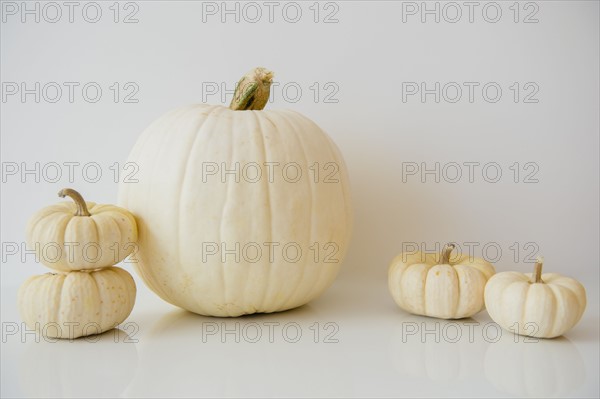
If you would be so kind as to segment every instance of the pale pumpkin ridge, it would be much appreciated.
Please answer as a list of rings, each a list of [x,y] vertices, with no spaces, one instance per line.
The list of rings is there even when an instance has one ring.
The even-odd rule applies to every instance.
[[[68,207],[69,203],[65,202],[62,202],[57,204],[49,206],[38,211],[29,219],[27,226],[27,231],[31,232],[30,237],[32,238],[40,235],[36,232],[40,229],[41,224],[39,224],[49,217],[54,216],[58,213],[61,213],[65,215],[72,216],[72,214],[69,215],[70,210]]]
[[[112,280],[118,282],[118,285],[116,284],[121,290],[118,292],[124,291],[122,301],[119,305],[119,318],[118,323],[120,323],[126,319],[129,315],[132,309],[131,295],[130,290],[131,287],[128,284],[127,275],[128,273],[124,270],[117,267],[111,267],[111,272],[113,273]]]
[[[112,279],[118,282],[118,286],[124,291],[125,291],[123,299],[125,302],[125,304],[120,304],[119,307],[120,312],[119,315],[119,323],[125,320],[129,315],[133,307],[133,303],[131,297],[129,282],[129,274],[123,269],[116,267],[112,267],[108,269],[113,273]]]
[[[102,248],[103,246],[99,243],[106,241],[104,236],[101,237],[101,232],[105,232],[100,230],[97,218],[94,218],[94,216],[98,216],[98,214],[91,216],[96,230],[96,236],[98,239],[98,245],[100,246],[100,250],[103,251],[107,249],[113,252],[112,248],[116,243],[116,253],[109,254],[112,258],[110,259],[111,265],[118,263],[118,259],[120,254],[121,248],[121,239],[122,235],[121,232],[120,227],[114,219],[113,217],[109,216],[107,217],[105,212],[104,219],[107,219],[110,224],[113,231],[118,231],[119,236],[118,240],[112,243],[107,241],[107,248]],[[101,252],[100,262],[102,262],[101,267],[104,267],[105,258],[105,254]],[[102,222],[107,223],[107,220]]]
[[[56,216],[57,213],[64,213],[63,217],[66,216],[71,216],[73,215],[69,215],[62,209],[57,209],[57,210],[40,215],[35,221],[32,221],[32,228],[31,232],[33,233],[31,235],[35,240],[36,236],[39,242],[39,238],[40,232],[37,230],[41,230],[42,222],[47,218],[51,217]]]
[[[262,297],[259,303],[260,303],[258,310],[260,312],[264,312],[265,310],[264,304],[268,294],[272,270],[273,272],[274,265],[269,261],[268,271],[267,276],[265,287],[262,293]],[[273,216],[271,206],[271,201],[270,184],[267,178],[267,206],[269,214],[269,237],[268,242],[272,242],[273,238]],[[265,162],[271,162],[267,157],[267,152],[266,141],[259,122],[259,127],[261,128],[260,133],[263,142],[264,158]],[[253,112],[262,112],[262,114],[273,126],[277,126],[266,116],[268,111],[250,111]],[[273,129],[273,134],[279,135],[278,129]]]
[[[161,146],[160,144],[159,149],[153,158],[158,161],[160,159],[160,155],[166,147],[164,143],[171,139],[170,134],[163,132],[166,131],[171,131],[173,127],[180,121],[181,116],[195,109],[195,105],[176,110],[178,111],[173,113],[172,119],[169,124],[169,129],[161,130],[156,130],[153,135],[158,135],[163,134]],[[171,296],[166,294],[161,284],[153,284],[151,280],[159,280],[158,278],[152,279],[146,277],[147,273],[141,262],[137,262],[136,269],[147,285],[161,297],[171,304],[172,302]],[[156,186],[151,181],[147,186],[147,192],[144,198],[153,198],[152,193],[152,188]],[[156,170],[159,166],[160,162],[155,162],[151,172],[148,176],[156,176]],[[143,256],[139,250],[139,252],[140,260]],[[153,272],[155,278],[157,272]],[[143,206],[147,207],[147,203]]]
[[[99,255],[103,254],[101,253],[102,249],[100,245],[101,239],[100,234],[100,230],[99,230],[95,220],[92,219],[91,216],[82,216],[87,218],[91,221],[91,225],[89,231],[93,231],[94,233],[95,240],[93,239],[88,242],[93,242],[98,246],[94,247],[100,251]],[[85,244],[82,246],[80,246],[82,250],[82,255],[84,261],[90,266],[92,266],[91,269],[92,269],[98,266],[94,265],[93,258],[87,259],[88,251],[83,251]],[[102,258],[97,258],[99,259],[95,259],[96,262]],[[78,217],[76,217],[71,220],[74,220]],[[84,230],[88,230],[87,228]],[[86,235],[87,237],[87,232]]]
[[[48,315],[52,307],[51,303],[57,298],[53,297],[50,297],[50,291],[46,289],[46,280],[54,278],[51,273],[44,274],[40,280],[37,281],[37,285],[29,285],[27,292],[25,304],[30,301],[36,306],[31,307],[31,311],[30,314],[34,324],[30,327],[37,329],[36,323],[39,322],[41,328],[43,321],[43,315]],[[45,298],[46,300],[41,303],[31,299],[39,295],[40,298]]]
[[[484,275],[484,278],[486,282],[495,274],[495,268],[493,265],[484,263],[486,261],[480,262],[476,259],[473,260],[473,261],[468,264],[464,265],[467,266],[479,271]],[[463,262],[465,260],[469,261],[469,255],[466,255],[465,259],[461,259],[459,263]]]
[[[456,276],[458,284],[457,285],[457,297],[453,313],[453,318],[456,318],[458,314],[459,307],[461,303],[461,286],[463,283],[461,276],[457,269],[455,269],[455,265],[451,265],[451,267]]]
[[[334,279],[337,275],[341,266],[342,259],[341,255],[338,261],[336,274],[330,277],[328,281],[322,282],[323,274],[329,267],[329,266],[319,259],[319,263],[320,265],[318,275],[317,282],[308,293],[305,298],[311,300],[316,296],[323,292],[326,287],[332,283],[331,279]],[[322,129],[311,120],[294,111],[289,111],[287,112],[302,120],[306,120],[316,128],[320,133],[320,139],[324,138],[328,145],[323,145],[327,150],[332,161],[338,163],[338,170],[342,170],[339,164],[339,160],[334,151],[332,151],[332,143],[335,145],[324,130]],[[313,183],[309,182],[311,189],[311,196],[314,195]],[[345,200],[345,196],[341,199],[344,200],[344,208],[346,208]],[[336,196],[339,201],[339,190]],[[313,245],[310,241],[308,245]],[[318,294],[314,294],[315,290]],[[341,178],[341,172],[340,174],[340,180]],[[320,246],[320,243],[316,244]]]
[[[350,184],[349,172],[347,172],[347,167],[344,160],[340,150],[332,139],[328,136],[327,136],[331,144],[337,151],[336,160],[341,163],[344,167],[344,175],[340,176],[340,180],[342,187],[342,195],[346,212],[346,217],[349,222],[346,228],[346,242],[350,241],[354,223],[354,215],[352,209],[351,191]],[[344,259],[347,253],[348,249],[348,245],[344,248],[344,252],[340,262]]]
[[[406,300],[405,295],[406,297],[406,294],[402,284],[406,276],[404,274],[408,273],[408,269],[415,264],[413,263],[410,264],[406,263],[404,268],[402,269],[402,273],[401,278],[398,279],[398,283],[400,284],[400,290],[399,288],[400,295],[400,299],[401,301],[405,306],[407,308],[410,306]],[[414,312],[409,312],[412,313]]]
[[[561,294],[560,297],[562,297],[562,293],[558,289],[559,287],[552,284],[546,284],[546,285],[550,290],[552,292],[553,298],[554,312],[550,312],[552,313],[552,321],[550,324],[551,327],[550,330],[551,335],[556,335],[556,333],[557,311],[559,300],[562,298],[559,298],[559,294]],[[565,300],[565,298],[561,299]],[[570,325],[569,328],[571,327]]]
[[[94,283],[93,285],[96,290],[98,300],[96,304],[97,306],[97,311],[99,315],[98,322],[101,330],[104,330],[104,315],[102,303],[103,301],[103,297],[100,292],[100,287],[97,280],[97,272],[91,272],[90,275],[91,279]],[[110,267],[102,270],[105,272],[109,272],[111,268]]]
[[[157,130],[157,133],[163,135],[161,144],[154,158],[158,162],[154,162],[154,166],[150,175],[151,176],[155,176],[156,169],[160,167],[161,163],[162,155],[166,147],[165,143],[174,139],[170,133],[174,127],[181,123],[182,118],[189,113],[196,111],[196,105],[190,105],[192,106],[185,107],[173,114],[171,122],[168,129],[161,130]],[[167,302],[172,303],[173,295],[167,295],[163,289],[162,284],[157,284],[156,286],[159,296],[162,296]],[[151,199],[151,194],[152,188],[156,186],[155,184],[148,184],[148,192],[147,197]],[[158,273],[166,274],[170,273],[160,268]],[[159,281],[162,279],[155,278],[146,281],[156,280]],[[152,273],[156,276],[155,268],[150,268],[154,270]],[[142,268],[138,266],[137,269],[141,270]],[[168,266],[172,268],[172,265]]]
[[[24,288],[21,288],[22,292],[20,305],[25,317],[22,318],[26,321],[33,322],[33,325],[26,323],[31,328],[37,330],[35,323],[39,321],[41,322],[41,315],[45,310],[46,302],[43,302],[41,309],[39,302],[32,299],[37,295],[43,299],[43,292],[40,288],[44,281],[49,278],[49,273],[43,275],[30,277],[24,284]],[[55,299],[53,298],[48,298],[48,303]]]
[[[388,271],[388,275],[393,274],[397,269],[398,277],[396,280],[398,287],[394,287],[394,291],[398,290],[398,289],[402,290],[402,279],[404,278],[404,274],[409,267],[409,265],[405,263],[400,258],[400,265],[395,264],[393,270]],[[400,302],[399,304],[402,308],[406,306],[406,302],[404,301],[404,297],[401,291],[399,296],[398,294],[398,298]],[[401,254],[397,256],[402,256]],[[392,294],[393,296],[393,291]]]
[[[571,292],[575,297],[576,301],[579,306],[580,310],[579,312],[581,317],[587,305],[586,295],[585,288],[581,283],[571,278],[559,275],[555,273],[549,273],[545,276],[551,275],[551,277],[547,277],[547,282],[564,288]],[[579,287],[582,291],[583,295],[580,299],[580,297],[578,290]],[[583,298],[583,302],[579,300]]]
[[[41,209],[34,213],[28,221],[28,229],[32,229],[36,224],[52,214],[58,212],[66,212],[63,206],[62,207],[63,202],[57,204],[51,205]]]
[[[102,331],[103,329],[101,324],[99,324],[95,315],[90,315],[90,307],[88,307],[88,303],[93,303],[98,304],[101,296],[97,296],[95,301],[92,301],[93,297],[92,292],[93,288],[89,288],[84,292],[82,288],[82,281],[85,281],[85,286],[95,286],[96,282],[93,276],[95,274],[103,271],[106,269],[100,269],[102,270],[88,272],[82,271],[78,277],[82,277],[75,284],[81,299],[80,304],[82,313],[81,315],[85,323],[81,325],[81,336],[84,336],[84,330],[87,334],[91,324],[97,323],[94,329],[98,332],[98,328]],[[96,293],[99,294],[99,289],[96,287]]]
[[[184,171],[180,183],[180,190],[177,203],[178,208],[177,211],[178,218],[177,239],[178,246],[177,255],[178,260],[177,265],[179,268],[182,275],[186,274],[185,268],[182,262],[181,255],[182,251],[181,246],[182,242],[181,237],[183,236],[181,232],[183,216],[181,210],[182,209],[181,204],[183,198],[182,194],[184,190],[186,181],[188,180],[188,170],[190,170],[190,166],[191,155],[198,144],[202,132],[202,128],[213,113],[220,106],[211,106],[197,124],[197,126],[194,130],[196,133],[185,159]],[[196,106],[192,109],[196,110]]]
[[[216,106],[208,115],[200,130],[199,134],[201,135],[205,129],[208,131],[207,142],[208,149],[213,147],[212,143],[210,143],[215,137],[219,137],[222,133],[220,130],[215,128],[222,121],[218,118],[220,114],[229,110],[222,106]],[[215,302],[208,304],[202,299],[198,300],[196,295],[194,299],[196,302],[196,308],[201,308],[198,313],[211,315],[215,313],[214,311],[206,310],[210,307],[216,306]],[[211,274],[213,270],[206,267],[202,271],[203,276],[207,275],[207,270]],[[222,220],[225,203],[223,205],[221,212],[221,222]],[[223,272],[223,265],[221,264],[218,271]],[[218,244],[221,245],[220,239],[221,233],[219,230],[219,239]],[[217,289],[215,282],[213,289]],[[197,292],[198,295],[202,295],[202,292]],[[211,281],[216,280],[211,277],[210,278]],[[211,290],[211,298],[214,297]],[[211,118],[215,120],[213,124]]]
[[[28,278],[19,288],[17,292],[17,307],[22,319],[26,322],[26,321],[31,319],[30,313],[31,305],[27,309],[24,304],[29,301],[24,298],[28,298],[28,291],[31,284],[33,283],[34,279]]]
[[[51,232],[52,240],[56,239],[58,245],[61,249],[61,256],[53,264],[57,270],[67,272],[71,271],[70,265],[68,261],[68,256],[65,249],[65,237],[68,226],[74,217],[65,213],[59,214]],[[44,238],[48,238],[48,235],[44,234]],[[43,230],[43,227],[40,228]]]
[[[427,265],[428,266],[429,266],[425,273],[425,278],[423,283],[422,292],[423,302],[422,300],[423,310],[423,314],[426,315],[427,313],[427,291],[426,287],[427,283],[427,276],[429,272],[433,266]],[[410,266],[414,266],[414,263],[413,265]]]
[[[268,120],[266,111],[250,111],[255,117],[259,131],[259,135],[261,139],[263,153],[262,154],[264,162],[269,162],[267,158],[267,152],[266,139],[263,131],[263,127],[258,113]],[[269,217],[268,223],[269,227],[268,243],[272,241],[273,234],[272,217],[270,186],[269,180],[265,178],[266,206]],[[264,311],[263,305],[269,288],[269,280],[267,280],[259,306],[257,311]],[[248,306],[245,295],[248,288],[249,280],[247,277],[244,292],[244,307]],[[270,273],[272,269],[272,264],[267,267],[269,271],[268,275],[270,278]],[[273,126],[272,121],[269,120]]]
[[[340,176],[340,181],[342,188],[342,193],[347,218],[353,222],[353,217],[351,205],[351,195],[347,195],[351,189],[349,188],[350,180],[348,174],[344,176]],[[335,161],[344,165],[343,171],[346,172],[347,168],[340,150],[337,145],[329,135],[324,130],[319,127],[330,144],[330,148],[334,154]],[[347,232],[347,239],[350,234],[351,233]],[[313,125],[318,126],[314,122]],[[340,166],[340,172],[342,169]],[[349,231],[352,229],[346,229]]]
[[[518,327],[519,333],[523,328],[523,323],[524,325],[526,319],[525,314],[527,306],[526,307],[531,287],[530,283],[526,291],[525,297],[523,301],[521,317],[520,324]],[[513,282],[511,285],[514,284]]]
[[[37,304],[33,309],[33,320],[40,323],[40,327],[43,328],[42,323],[46,323],[49,319],[44,315],[53,314],[49,311],[56,309],[52,304],[57,301],[60,307],[61,301],[61,296],[62,286],[64,282],[64,278],[61,274],[55,275],[52,273],[48,273],[41,276],[43,277],[37,281],[37,286],[30,287],[28,291],[28,300],[33,299],[33,303]],[[56,291],[52,291],[48,288],[53,286],[52,281],[59,278],[60,282]],[[35,299],[38,295],[46,300],[40,306],[39,302],[36,302]],[[54,316],[60,317],[60,313]]]
[[[17,294],[17,302],[19,311],[23,320],[27,323],[28,319],[30,321],[35,318],[32,312],[34,310],[32,304],[35,303],[28,298],[31,296],[30,292],[35,285],[39,285],[39,281],[46,278],[46,275],[30,276],[19,288]],[[32,327],[29,325],[30,329]]]
[[[48,241],[49,237],[51,243],[56,239],[63,241],[55,243],[62,248],[64,247],[64,233],[67,225],[73,216],[66,213],[58,212],[47,215],[35,225],[31,235],[33,248],[35,251],[35,244],[39,242],[40,256],[40,260],[43,260],[42,253],[45,245],[44,241]],[[52,265],[58,265],[58,267],[51,267],[56,269],[65,270],[62,266],[64,255],[64,250],[62,250],[61,256]],[[46,225],[52,225],[52,230],[48,231],[43,227]],[[56,222],[49,223],[47,219],[51,220],[56,218]],[[42,221],[46,221],[43,224]]]
[[[115,268],[121,271],[120,272],[123,276],[124,280],[126,280],[125,286],[127,290],[127,294],[129,299],[130,314],[135,304],[137,293],[137,287],[133,278],[125,269]]]
[[[296,286],[286,300],[281,304],[281,309],[285,309],[289,302],[293,300],[297,292],[304,282],[305,272],[308,267],[309,261],[307,260],[303,260],[300,277],[297,282]],[[314,197],[314,190],[312,182],[308,178],[307,180],[308,186],[311,194],[310,199],[309,212],[310,218],[308,236],[309,236],[308,245],[312,245],[312,234],[314,222],[314,213],[313,208],[315,200]],[[293,123],[290,124],[299,144],[304,162],[304,165],[308,166],[308,159],[301,135],[296,129]],[[307,296],[305,293],[305,299],[310,297],[311,292],[310,290]],[[318,284],[314,284],[312,288],[314,289]],[[319,281],[321,277],[319,274]]]
[[[127,244],[131,244],[128,242],[124,242],[128,233],[126,231],[124,235],[122,228],[121,230],[122,225],[116,221],[120,217],[121,213],[116,211],[111,211],[111,213],[114,213],[116,217],[110,217],[111,223],[114,227],[114,231],[118,231],[118,237],[114,243],[108,243],[111,245],[117,245],[116,254],[112,254],[113,257],[111,266],[120,262],[125,259],[128,255],[123,256],[122,251],[125,251],[125,245],[128,249],[132,248]],[[126,223],[129,222],[128,218]]]
[[[107,272],[104,276],[105,281],[108,281],[109,285],[111,284],[116,287],[113,291],[112,296],[116,302],[116,306],[118,311],[117,323],[121,322],[126,309],[129,304],[129,290],[128,290],[125,282],[124,277],[121,273],[119,267],[112,267],[102,270],[102,272]],[[120,291],[125,291],[122,298],[119,298],[118,294],[122,293]]]
[[[409,312],[412,313],[423,314],[424,316],[427,312],[427,308],[426,301],[427,297],[426,292],[427,276],[429,272],[433,266],[427,263],[412,263],[410,264],[406,264],[406,266],[403,270],[401,275],[401,279],[399,279],[400,284],[400,292],[403,304],[407,307],[410,308]],[[423,281],[419,297],[423,299],[418,303],[418,308],[409,300],[409,294],[402,287],[403,280],[406,278],[405,274],[409,273],[409,269],[422,265],[426,267],[419,272],[419,280]],[[416,272],[412,271],[413,275]]]
[[[49,222],[42,223],[46,218],[55,217],[59,214],[63,217],[71,217],[66,213],[61,210],[57,210],[56,212],[49,212],[40,217],[35,221],[32,220],[32,224],[31,233],[28,238],[27,243],[30,247],[29,249],[35,250],[35,244],[39,242],[40,251],[40,255],[42,252],[42,240],[45,240],[43,226]],[[64,231],[57,236],[64,237]],[[57,243],[59,245],[64,245],[64,241],[63,244]]]
[[[64,285],[66,281],[66,275],[60,274],[50,274],[50,280],[59,279],[59,287],[56,289],[55,294],[59,298],[52,298],[53,302],[55,299],[57,302],[55,318],[56,319],[60,329],[64,328],[64,321],[61,316],[61,312],[63,307],[63,301],[62,301]],[[48,303],[45,304],[43,311],[47,314],[51,314],[47,308]],[[45,295],[46,299],[49,295]],[[60,330],[61,334],[62,337],[62,332]],[[48,285],[52,284],[45,284]]]
[[[226,306],[223,306],[223,311],[227,313],[228,316],[232,316],[229,309],[228,303],[227,292],[226,269],[226,262],[224,262],[219,269],[220,269],[223,298],[222,303]],[[225,219],[225,214],[230,196],[230,188],[231,186],[230,179],[227,179],[226,187],[225,200],[222,208],[219,229],[219,245],[222,245],[223,241],[222,230],[223,232],[223,223]],[[228,124],[227,129],[223,129],[223,131],[231,132],[234,131],[234,119],[238,112],[234,112],[231,122],[228,118],[224,118],[221,122],[223,124]],[[233,134],[230,138],[231,143],[229,157],[228,161],[225,165],[231,165],[231,162],[235,160],[234,154],[235,152],[235,140]]]
[[[119,282],[119,286],[124,289],[125,293],[124,299],[126,304],[129,305],[131,296],[129,291],[129,287],[127,277],[124,273],[128,274],[125,270],[115,266],[108,269],[114,274],[114,278]]]

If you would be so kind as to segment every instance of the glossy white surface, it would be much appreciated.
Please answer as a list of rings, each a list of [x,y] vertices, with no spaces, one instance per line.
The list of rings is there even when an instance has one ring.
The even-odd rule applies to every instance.
[[[318,301],[295,310],[276,314],[227,319],[203,317],[180,310],[162,302],[142,286],[136,309],[121,329],[84,340],[36,343],[33,335],[23,336],[21,332],[6,337],[2,345],[2,397],[68,396],[73,397],[147,397],[232,396],[268,397],[310,396],[391,397],[439,396],[483,397],[532,397],[549,396],[598,397],[598,308],[589,308],[579,325],[564,337],[552,340],[530,341],[498,328],[483,311],[469,320],[443,321],[406,314],[395,306],[383,281],[379,283],[337,283]],[[11,306],[2,305],[3,320],[18,320]],[[11,290],[3,290],[2,304],[9,303]],[[297,330],[303,335],[295,343]]]

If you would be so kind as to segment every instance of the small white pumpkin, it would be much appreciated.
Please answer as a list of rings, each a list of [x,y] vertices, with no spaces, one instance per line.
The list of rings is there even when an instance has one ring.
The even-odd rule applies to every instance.
[[[495,272],[494,267],[488,262],[479,258],[473,258],[468,255],[461,255],[454,261],[450,262],[450,257],[455,245],[447,244],[444,248],[441,255],[419,252],[415,253],[402,253],[393,260],[388,270],[388,281],[390,293],[399,307],[414,314],[447,319],[456,319],[469,317],[481,311],[484,307],[483,293],[486,282]]]
[[[559,336],[571,329],[580,319],[586,307],[586,294],[584,286],[576,280],[556,273],[541,274],[543,262],[542,258],[538,258],[533,273],[525,274],[517,272],[502,272],[490,279],[485,289],[485,302],[488,313],[493,320],[502,327],[517,334],[541,338],[551,338]]]
[[[133,309],[136,293],[135,282],[129,273],[119,267],[110,267],[95,271],[75,271],[67,273],[49,273],[32,277],[25,281],[18,291],[18,306],[22,319],[30,329],[34,329],[45,336],[53,338],[65,338],[69,339],[96,334],[112,329],[125,320]]]
[[[196,313],[214,316],[239,316],[245,314],[282,311],[300,306],[319,296],[334,281],[348,247],[352,222],[349,181],[345,163],[337,147],[324,131],[303,115],[289,110],[261,110],[267,102],[273,74],[263,68],[256,68],[240,80],[230,107],[201,104],[176,109],[159,118],[145,130],[132,150],[128,160],[139,165],[138,184],[121,184],[118,203],[135,213],[140,235],[135,268],[146,284],[164,300]],[[254,165],[251,180],[242,173],[248,165]],[[207,167],[220,171],[215,175],[207,175]],[[252,248],[251,255],[245,257],[243,248]],[[315,175],[315,169],[321,169],[320,176]]]
[[[33,215],[27,226],[27,242],[29,247],[34,250],[38,258],[46,266],[53,269],[66,272],[74,270],[88,270],[111,266],[118,263],[133,252],[136,247],[137,235],[137,228],[135,219],[128,210],[112,205],[101,205],[90,202],[85,202],[83,198],[77,191],[68,188],[62,190],[57,194],[61,197],[70,196],[74,202],[62,202],[42,209]]]

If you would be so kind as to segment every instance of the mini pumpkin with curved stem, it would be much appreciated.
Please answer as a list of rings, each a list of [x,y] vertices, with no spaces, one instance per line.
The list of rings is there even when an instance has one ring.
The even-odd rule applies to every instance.
[[[516,272],[505,272],[497,274],[490,279],[485,289],[485,304],[490,317],[503,328],[519,334],[540,338],[553,338],[563,334],[578,323],[586,307],[586,294],[584,286],[576,280],[556,273],[542,274],[543,259],[539,257],[536,262],[533,273],[527,274]]]
[[[484,307],[483,293],[486,282],[495,272],[494,267],[487,261],[467,255],[462,255],[455,261],[450,262],[451,254],[455,247],[453,244],[447,244],[440,255],[420,252],[414,253],[402,253],[393,260],[389,268],[388,277],[389,290],[398,306],[411,313],[421,315],[446,319],[455,319],[469,317],[481,311]]]
[[[135,282],[129,273],[119,267],[110,267],[95,271],[74,271],[67,273],[51,273],[30,277],[20,288],[18,294],[18,307],[22,318],[28,327],[35,330],[48,337],[73,339],[82,336],[97,334],[112,329],[126,319],[133,309],[136,293]]]
[[[62,202],[42,209],[33,215],[27,226],[27,242],[29,247],[34,250],[38,258],[46,266],[59,271],[88,270],[111,266],[121,261],[134,251],[137,238],[137,226],[134,217],[125,209],[112,205],[101,205],[90,202],[86,202],[78,192],[72,189],[66,188],[57,193],[61,197],[70,197],[74,202]]]

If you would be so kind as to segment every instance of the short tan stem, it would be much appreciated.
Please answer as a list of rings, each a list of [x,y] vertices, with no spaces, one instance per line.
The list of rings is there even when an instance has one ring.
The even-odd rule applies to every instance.
[[[438,264],[449,264],[452,251],[455,249],[455,245],[450,243],[449,243],[444,246],[444,247],[441,253],[440,260]]]
[[[258,67],[250,71],[239,80],[235,90],[233,98],[229,108],[233,110],[262,110],[266,105],[268,101],[270,93],[270,89],[274,74],[270,71],[262,67]]]
[[[534,271],[532,275],[531,283],[543,283],[543,281],[541,277],[542,273],[543,262],[543,258],[539,257],[536,260],[535,266],[534,267]]]
[[[67,196],[71,198],[75,203],[77,207],[76,213],[73,215],[78,216],[92,216],[89,212],[85,201],[79,192],[69,188],[66,188],[59,191],[58,196],[62,198]]]

